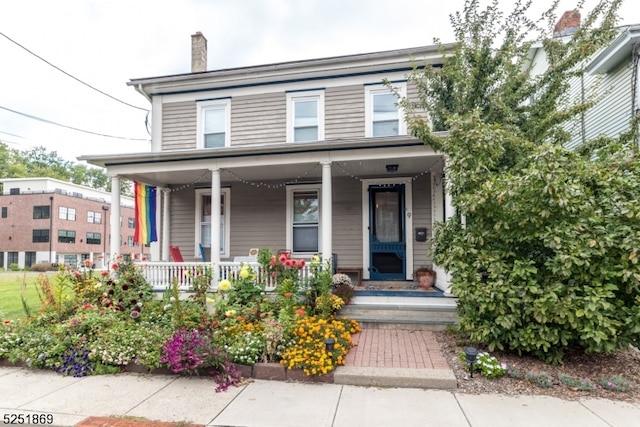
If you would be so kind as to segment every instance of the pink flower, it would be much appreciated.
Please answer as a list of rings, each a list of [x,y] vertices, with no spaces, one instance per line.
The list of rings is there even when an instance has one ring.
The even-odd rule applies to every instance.
[[[285,263],[287,260],[287,259],[286,255],[282,254],[281,254],[279,258],[279,260],[281,263]]]
[[[290,292],[285,292],[283,295],[284,297],[289,298],[293,296],[294,295]]]
[[[109,273],[108,271],[102,271],[101,274],[102,277],[106,277]]]
[[[92,263],[93,262],[89,259],[85,259],[84,262],[85,267],[91,267]]]
[[[285,265],[288,267],[292,267],[295,266],[295,261],[288,259],[285,261]]]
[[[306,263],[304,259],[300,259],[298,262],[298,266],[299,268],[303,268],[304,267]]]
[[[111,267],[112,267],[113,270],[117,270],[118,269],[118,265],[117,263],[113,263]]]

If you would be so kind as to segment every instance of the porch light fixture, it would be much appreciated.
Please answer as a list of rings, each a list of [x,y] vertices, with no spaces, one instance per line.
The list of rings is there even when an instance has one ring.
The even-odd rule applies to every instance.
[[[325,344],[325,347],[327,352],[331,352],[334,351],[335,340],[332,338],[328,338],[324,340]]]
[[[466,362],[469,367],[470,377],[473,378],[473,366],[476,361],[478,353],[477,349],[473,347],[466,347],[465,346],[464,351],[466,358]]]
[[[387,164],[386,167],[387,172],[391,173],[393,172],[397,172],[398,168],[398,164]]]

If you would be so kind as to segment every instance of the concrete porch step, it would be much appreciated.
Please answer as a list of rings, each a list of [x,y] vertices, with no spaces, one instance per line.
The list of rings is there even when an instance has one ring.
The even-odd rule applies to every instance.
[[[458,319],[456,309],[458,301],[454,298],[420,298],[389,296],[355,296],[350,304],[342,308],[339,314],[358,321],[365,327],[385,328],[389,327],[407,329],[442,329],[448,324],[456,323]]]
[[[334,372],[334,384],[376,387],[402,387],[435,389],[452,390],[457,388],[457,379],[451,369],[421,369],[399,368],[388,368],[345,366],[339,366]]]

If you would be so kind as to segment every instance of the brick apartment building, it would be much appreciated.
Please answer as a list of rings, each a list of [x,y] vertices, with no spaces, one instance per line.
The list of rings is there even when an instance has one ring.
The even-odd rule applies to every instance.
[[[53,263],[77,266],[87,259],[91,259],[98,269],[107,264],[109,259],[111,229],[110,228],[111,194],[90,188],[50,178],[12,178],[0,180],[3,188],[0,198],[0,269],[7,270],[13,264],[17,264],[21,269],[39,263]],[[134,243],[134,199],[121,198],[120,236],[122,244],[119,254],[126,255],[144,255],[148,257],[149,248]]]

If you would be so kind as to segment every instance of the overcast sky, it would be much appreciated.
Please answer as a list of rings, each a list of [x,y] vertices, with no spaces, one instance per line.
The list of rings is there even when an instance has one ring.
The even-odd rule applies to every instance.
[[[434,37],[446,42],[454,41],[448,15],[463,9],[464,0],[399,0],[389,1],[371,0],[1,0],[0,6],[0,140],[19,151],[41,146],[72,162],[80,155],[145,152],[150,150],[145,123],[146,112],[115,101],[88,88],[35,57],[3,36],[8,37],[64,71],[112,96],[142,109],[150,108],[148,102],[125,82],[133,78],[152,77],[190,72],[190,35],[200,30],[208,40],[208,70],[404,48],[433,44]],[[621,24],[640,23],[640,1],[626,0],[621,10]],[[131,139],[119,139],[93,135],[63,128],[4,110],[12,110],[86,131]],[[538,18],[552,0],[534,0],[531,17]],[[560,0],[560,11],[572,9],[578,0]],[[597,1],[587,0],[586,11]],[[512,0],[501,0],[507,9]]]

